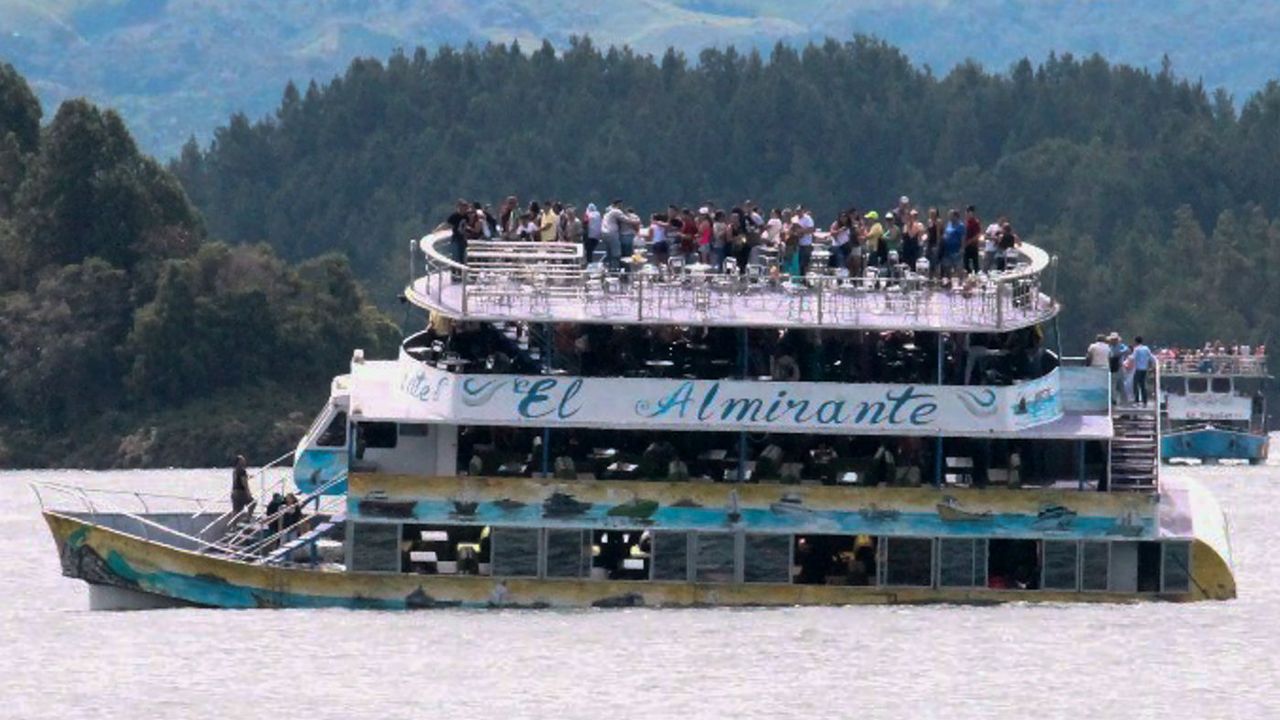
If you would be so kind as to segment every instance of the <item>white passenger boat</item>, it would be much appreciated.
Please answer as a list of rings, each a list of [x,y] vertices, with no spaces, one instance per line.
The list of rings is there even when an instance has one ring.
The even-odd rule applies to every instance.
[[[576,245],[472,242],[465,265],[449,259],[447,234],[435,233],[416,242],[408,300],[429,313],[427,328],[405,339],[397,359],[374,361],[355,351],[349,372],[333,380],[330,400],[293,454],[293,479],[306,512],[287,527],[256,509],[238,515],[212,508],[167,513],[116,507],[87,491],[39,487],[65,575],[89,582],[101,603],[160,602],[222,607],[346,607],[359,608],[768,605],[929,602],[1195,600],[1235,597],[1227,524],[1214,498],[1194,481],[1161,477],[1157,461],[1160,427],[1154,410],[1111,407],[1108,372],[1059,357],[1053,321],[1059,306],[1047,293],[1053,259],[1024,243],[1012,268],[952,286],[899,267],[886,276],[854,277],[820,268],[804,278],[778,278],[758,267],[741,274],[638,263],[631,274],[585,264]]]

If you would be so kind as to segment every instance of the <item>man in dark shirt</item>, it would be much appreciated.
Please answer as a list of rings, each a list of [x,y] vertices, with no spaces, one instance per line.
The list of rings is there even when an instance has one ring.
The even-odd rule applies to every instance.
[[[965,271],[975,273],[980,270],[980,245],[982,230],[981,222],[977,215],[975,206],[971,205],[966,208],[965,232],[963,264]]]
[[[238,515],[247,508],[252,512],[253,498],[250,489],[245,457],[237,454],[233,471],[231,494],[230,492],[233,514]]]
[[[471,207],[467,201],[460,199],[456,204],[454,212],[448,216],[446,220],[439,229],[447,226],[451,231],[451,247],[453,260],[461,264],[465,264],[467,244],[466,232],[472,216]],[[453,275],[455,280],[461,276],[455,271]]]

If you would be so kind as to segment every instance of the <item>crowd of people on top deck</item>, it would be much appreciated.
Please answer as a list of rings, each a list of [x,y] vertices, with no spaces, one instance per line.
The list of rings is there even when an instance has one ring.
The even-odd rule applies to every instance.
[[[643,246],[652,262],[664,265],[670,257],[680,257],[689,263],[701,263],[718,270],[729,267],[742,272],[751,264],[772,264],[788,275],[809,275],[816,244],[827,246],[827,266],[860,274],[868,268],[903,266],[929,276],[950,277],[1005,269],[1008,252],[1022,243],[1007,216],[984,225],[975,206],[941,212],[935,207],[921,213],[904,194],[890,210],[864,212],[852,207],[839,213],[824,230],[806,205],[766,210],[749,199],[726,210],[708,202],[695,209],[673,204],[644,218],[618,198],[601,209],[593,202],[581,209],[558,201],[532,202],[522,208],[517,197],[508,196],[495,211],[479,202],[460,201],[439,229],[450,229],[453,260],[465,264],[467,243],[476,240],[580,243],[588,262],[600,258],[609,269],[618,270],[624,260]]]

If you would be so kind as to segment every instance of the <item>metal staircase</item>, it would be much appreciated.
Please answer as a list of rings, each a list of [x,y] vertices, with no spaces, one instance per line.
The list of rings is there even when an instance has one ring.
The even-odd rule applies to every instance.
[[[342,472],[299,499],[298,505],[302,508],[314,506],[313,513],[304,516],[298,525],[320,519],[313,528],[295,538],[284,540],[296,526],[283,527],[272,531],[290,509],[284,506],[272,514],[254,518],[249,511],[229,518],[226,530],[219,540],[205,544],[201,549],[202,552],[255,562],[273,564],[285,561],[292,556],[293,551],[314,543],[336,525],[345,521],[345,514],[335,509],[322,509],[321,504],[327,492],[346,480],[348,473]],[[284,489],[282,479],[280,489]]]
[[[338,513],[318,523],[310,530],[289,541],[282,544],[264,556],[257,564],[271,565],[289,561],[296,551],[313,545],[328,534],[334,528],[345,523],[345,513]]]
[[[1155,407],[1118,407],[1112,413],[1114,434],[1110,447],[1110,489],[1114,491],[1130,491],[1153,492],[1158,489],[1158,467],[1159,439],[1157,411]]]

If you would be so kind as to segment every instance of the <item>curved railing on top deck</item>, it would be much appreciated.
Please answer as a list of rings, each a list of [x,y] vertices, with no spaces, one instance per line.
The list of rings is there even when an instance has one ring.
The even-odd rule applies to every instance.
[[[790,323],[836,328],[940,330],[974,332],[1015,330],[1050,319],[1059,309],[1051,294],[1042,293],[1049,270],[1056,267],[1056,259],[1035,245],[1023,243],[1014,250],[1016,260],[1010,270],[972,275],[964,284],[909,274],[905,278],[845,277],[820,271],[801,278],[772,277],[762,272],[733,275],[711,272],[676,274],[666,267],[643,266],[635,273],[611,272],[583,263],[581,246],[569,243],[469,241],[466,265],[451,259],[450,231],[445,228],[410,242],[410,281],[404,296],[416,305],[451,318],[483,321],[588,322],[747,326],[773,326],[783,317]],[[418,251],[425,257],[424,273],[417,273]]]

